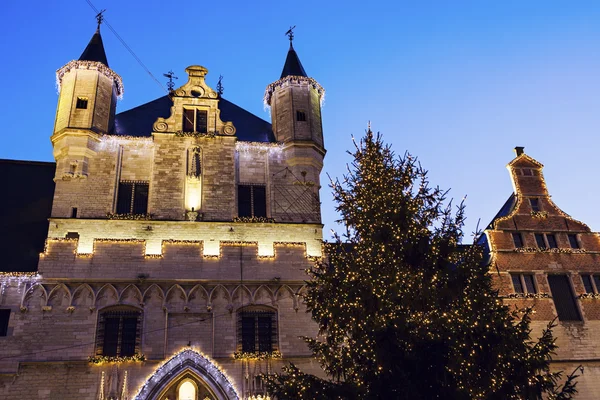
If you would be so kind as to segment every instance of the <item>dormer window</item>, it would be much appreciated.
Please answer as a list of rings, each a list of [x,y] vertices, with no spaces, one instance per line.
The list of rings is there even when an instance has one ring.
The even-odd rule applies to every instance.
[[[296,120],[299,121],[306,121],[306,113],[303,111],[296,111]]]
[[[208,123],[208,115],[207,110],[193,109],[184,109],[183,116],[183,131],[188,132],[207,133],[208,131],[207,127]]]
[[[76,107],[78,109],[87,109],[88,103],[88,98],[86,97],[79,97],[77,98]]]

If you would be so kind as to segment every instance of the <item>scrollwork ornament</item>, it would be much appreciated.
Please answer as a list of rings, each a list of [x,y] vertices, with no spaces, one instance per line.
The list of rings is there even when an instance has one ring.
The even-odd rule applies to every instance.
[[[167,130],[168,129],[168,125],[164,120],[162,121],[158,120],[154,125],[154,130],[157,132],[163,132]]]
[[[236,129],[231,122],[227,122],[223,125],[222,130],[222,134],[230,136],[234,135],[236,131]]]

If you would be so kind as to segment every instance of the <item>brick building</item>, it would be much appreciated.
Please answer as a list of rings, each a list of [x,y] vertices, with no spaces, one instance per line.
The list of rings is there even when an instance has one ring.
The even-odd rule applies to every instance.
[[[10,243],[29,242],[27,249],[5,248],[22,256],[5,259],[1,275],[0,316],[0,398],[71,399],[220,399],[255,398],[265,392],[258,375],[292,361],[311,372],[320,369],[299,335],[316,335],[316,329],[300,300],[311,259],[322,257],[322,230],[319,195],[319,178],[325,153],[321,120],[322,87],[306,73],[291,43],[280,78],[266,87],[265,102],[271,107],[272,125],[227,100],[205,83],[206,68],[194,65],[187,68],[187,83],[165,96],[116,115],[116,102],[123,89],[121,77],[109,67],[99,27],[80,57],[56,71],[60,90],[52,142],[56,164],[0,161],[0,171],[44,184],[6,203],[13,222],[2,235],[20,232]],[[24,225],[22,216],[30,213],[36,229]],[[34,231],[43,238],[26,237]]]
[[[311,258],[322,257],[322,231],[319,197],[319,176],[325,154],[320,110],[323,88],[307,75],[291,44],[280,79],[267,86],[265,101],[271,108],[271,125],[227,100],[205,83],[206,69],[200,66],[187,67],[188,82],[159,99],[117,114],[115,104],[124,87],[118,74],[110,69],[98,29],[80,58],[57,70],[60,92],[52,141],[56,164],[0,160],[0,171],[16,195],[1,198],[2,221],[6,221],[0,251],[11,256],[1,260],[0,287],[0,398],[63,399],[218,399],[257,398],[264,392],[258,374],[278,369],[290,360],[308,373],[321,371],[299,336],[317,333],[300,299]],[[600,399],[600,337],[600,311],[599,238],[585,225],[569,217],[551,202],[542,174],[542,165],[517,149],[517,156],[508,166],[515,191],[482,235],[481,244],[488,247],[490,268],[501,293],[509,304],[535,306],[534,334],[558,315],[556,368],[569,371],[582,363],[586,373],[579,379],[580,399]]]
[[[516,157],[507,166],[513,185],[514,191],[485,231],[480,241],[489,251],[490,270],[496,285],[507,303],[521,307],[533,306],[535,312],[532,318],[532,336],[536,337],[549,322],[557,318],[554,332],[559,347],[552,368],[570,373],[579,365],[584,366],[584,374],[578,378],[579,399],[600,399],[600,237],[583,223],[575,220],[555,205],[551,198],[542,173],[543,165],[526,154],[522,147],[516,147]]]

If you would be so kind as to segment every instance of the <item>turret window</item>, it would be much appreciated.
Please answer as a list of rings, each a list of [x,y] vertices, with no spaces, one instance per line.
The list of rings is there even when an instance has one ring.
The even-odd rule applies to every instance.
[[[208,114],[206,110],[194,109],[184,109],[183,116],[183,131],[188,132],[207,133],[208,131],[207,127],[208,123]]]
[[[299,121],[306,121],[306,113],[303,111],[296,111],[296,120]]]
[[[264,185],[238,185],[238,217],[267,217],[266,200],[266,189]]]
[[[146,214],[147,212],[149,189],[149,182],[141,181],[121,181],[119,184],[116,212],[118,214]]]
[[[77,98],[76,107],[78,109],[87,109],[88,103],[88,98],[86,97],[79,97]]]

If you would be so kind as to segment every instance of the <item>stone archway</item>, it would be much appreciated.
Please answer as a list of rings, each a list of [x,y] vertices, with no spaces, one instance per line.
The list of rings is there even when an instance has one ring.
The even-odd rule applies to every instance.
[[[239,400],[239,396],[233,385],[220,369],[200,353],[190,349],[187,349],[174,356],[154,372],[134,397],[135,400],[160,400],[160,396],[167,390],[175,385],[182,380],[196,380],[200,383],[210,392],[212,397],[219,400]]]

